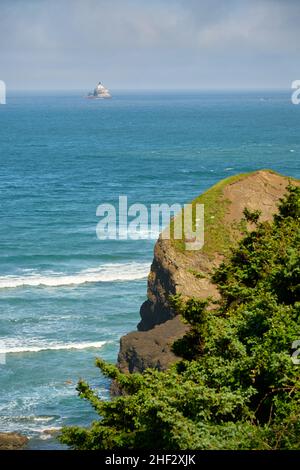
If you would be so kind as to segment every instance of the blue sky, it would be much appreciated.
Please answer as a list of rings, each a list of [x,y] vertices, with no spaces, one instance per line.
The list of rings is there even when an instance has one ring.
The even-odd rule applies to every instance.
[[[292,80],[300,79],[300,31],[299,24],[300,0],[90,0],[0,0],[0,79],[6,81],[8,89],[87,89],[93,87],[96,81],[101,80],[112,89],[198,89],[289,88]]]

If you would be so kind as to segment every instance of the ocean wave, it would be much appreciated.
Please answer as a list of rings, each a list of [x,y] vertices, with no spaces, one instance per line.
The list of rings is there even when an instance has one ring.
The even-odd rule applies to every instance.
[[[55,417],[51,416],[33,416],[32,419],[33,421],[38,422],[44,422],[53,421],[54,418],[55,420]]]
[[[147,277],[149,270],[149,263],[141,263],[134,262],[130,263],[108,263],[96,268],[87,269],[71,275],[63,273],[50,272],[29,274],[18,276],[10,275],[4,276],[0,276],[0,289],[24,287],[51,287],[72,286],[90,283],[104,282],[125,281],[139,280]]]
[[[50,428],[37,428],[36,431],[40,433],[39,436],[40,439],[43,440],[53,439],[55,435],[56,435],[61,431],[62,427],[60,426],[53,426]]]
[[[49,344],[31,345],[33,344],[18,346],[6,346],[0,343],[0,354],[22,353],[33,352],[37,352],[51,350],[69,350],[73,349],[80,350],[94,348],[100,348],[104,346],[104,345],[108,343],[107,341],[100,341],[96,342],[84,342],[74,343],[58,344],[60,343],[53,344]]]

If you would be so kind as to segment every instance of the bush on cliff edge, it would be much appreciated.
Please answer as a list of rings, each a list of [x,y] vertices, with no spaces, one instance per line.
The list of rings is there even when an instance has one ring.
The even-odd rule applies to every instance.
[[[255,225],[255,230],[245,233],[237,248],[233,250],[231,256],[214,272],[213,279],[221,292],[221,301],[211,309],[208,303],[193,298],[184,303],[180,296],[173,297],[173,304],[191,328],[185,337],[174,344],[175,350],[183,359],[166,372],[148,370],[143,374],[123,375],[116,367],[98,359],[97,365],[105,376],[116,381],[125,393],[109,401],[101,400],[88,384],[82,381],[78,384],[79,395],[90,402],[101,417],[88,428],[72,427],[64,428],[60,440],[75,449],[153,448],[164,449],[300,449],[300,366],[294,365],[291,356],[291,344],[300,337],[300,189],[289,184],[286,196],[281,200],[278,213],[272,223],[260,222],[257,214],[244,211],[245,219]]]

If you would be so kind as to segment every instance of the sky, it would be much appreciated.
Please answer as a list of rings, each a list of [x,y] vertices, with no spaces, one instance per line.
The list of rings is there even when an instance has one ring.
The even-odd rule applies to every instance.
[[[20,90],[61,89],[92,89],[99,80],[112,89],[259,89],[290,88],[292,80],[300,79],[300,0],[0,0],[0,79],[5,81],[8,89]]]

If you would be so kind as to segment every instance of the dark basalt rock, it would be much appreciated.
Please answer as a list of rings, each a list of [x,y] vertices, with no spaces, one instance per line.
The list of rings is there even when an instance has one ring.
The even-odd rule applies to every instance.
[[[163,370],[167,368],[169,364],[174,362],[179,359],[171,350],[173,342],[178,338],[183,336],[187,329],[187,326],[183,324],[180,318],[177,316],[157,326],[150,330],[142,332],[132,332],[121,338],[120,346],[120,350],[118,358],[118,366],[122,372],[138,372],[143,371],[148,368]]]

